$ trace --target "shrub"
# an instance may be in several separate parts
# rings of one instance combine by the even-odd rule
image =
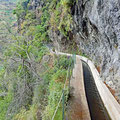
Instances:
[[[5,120],[6,118],[6,113],[10,104],[12,100],[12,98],[13,96],[11,91],[9,91],[6,96],[5,96],[2,98],[0,98],[0,120]]]

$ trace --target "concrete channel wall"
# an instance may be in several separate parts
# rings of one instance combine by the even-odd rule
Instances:
[[[95,81],[95,83],[101,98],[106,109],[111,119],[112,120],[120,120],[120,106],[119,104],[109,90],[106,86],[102,81],[98,72],[94,64],[89,59],[82,56],[76,55],[76,57],[83,61],[87,63],[92,73],[93,77]],[[54,54],[59,55],[73,56],[71,55],[73,54],[64,53],[56,51]]]
[[[82,61],[78,59],[80,58],[76,58],[76,63],[73,69],[73,74],[71,78],[70,85],[71,91],[70,89],[70,94],[71,96],[69,100],[69,108],[70,108],[68,113],[69,117],[68,115],[68,120],[91,120],[89,109],[86,97],[84,82],[83,72]]]

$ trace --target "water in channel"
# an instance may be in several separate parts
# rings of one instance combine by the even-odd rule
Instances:
[[[85,89],[87,100],[90,113],[91,119],[92,120],[111,120],[107,112],[107,110],[106,110],[104,105],[100,97],[99,93],[95,84],[94,79],[92,75],[91,71],[88,65],[84,62],[82,62],[83,64],[83,69],[84,79]]]

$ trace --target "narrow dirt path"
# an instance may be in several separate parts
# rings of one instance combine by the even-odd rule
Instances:
[[[76,58],[76,62],[75,66],[73,70],[73,79],[72,79],[70,84],[71,86],[71,93],[70,102],[68,115],[68,117],[69,115],[68,120],[91,120],[89,111],[87,102],[85,92],[84,85],[83,76],[82,61],[81,63],[80,59]]]

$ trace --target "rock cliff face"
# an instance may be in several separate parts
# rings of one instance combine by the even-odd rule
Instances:
[[[120,1],[118,0],[92,0],[77,0],[79,1],[75,3],[73,10],[74,26],[75,39],[73,39],[77,42],[78,48],[85,52],[99,67],[100,65],[101,76],[106,83],[116,90],[116,94],[120,97],[120,49]]]
[[[49,35],[49,36],[53,42],[55,46],[56,47],[60,49],[61,51],[66,48],[70,45],[70,41],[75,42],[75,45],[77,45],[80,51],[81,51],[92,59],[96,65],[100,68],[100,72],[101,76],[106,83],[111,87],[116,90],[116,95],[120,97],[120,1],[118,0],[74,0],[71,9],[71,15],[73,18],[73,23],[71,23],[71,26],[72,30],[69,36],[69,38],[71,38],[69,42],[66,42],[66,38],[61,34],[57,31],[53,32],[52,30]],[[35,10],[36,16],[36,17],[40,15],[40,10],[44,5],[46,3],[45,0],[30,0],[29,3],[29,10]],[[64,40],[64,45],[63,43]]]

